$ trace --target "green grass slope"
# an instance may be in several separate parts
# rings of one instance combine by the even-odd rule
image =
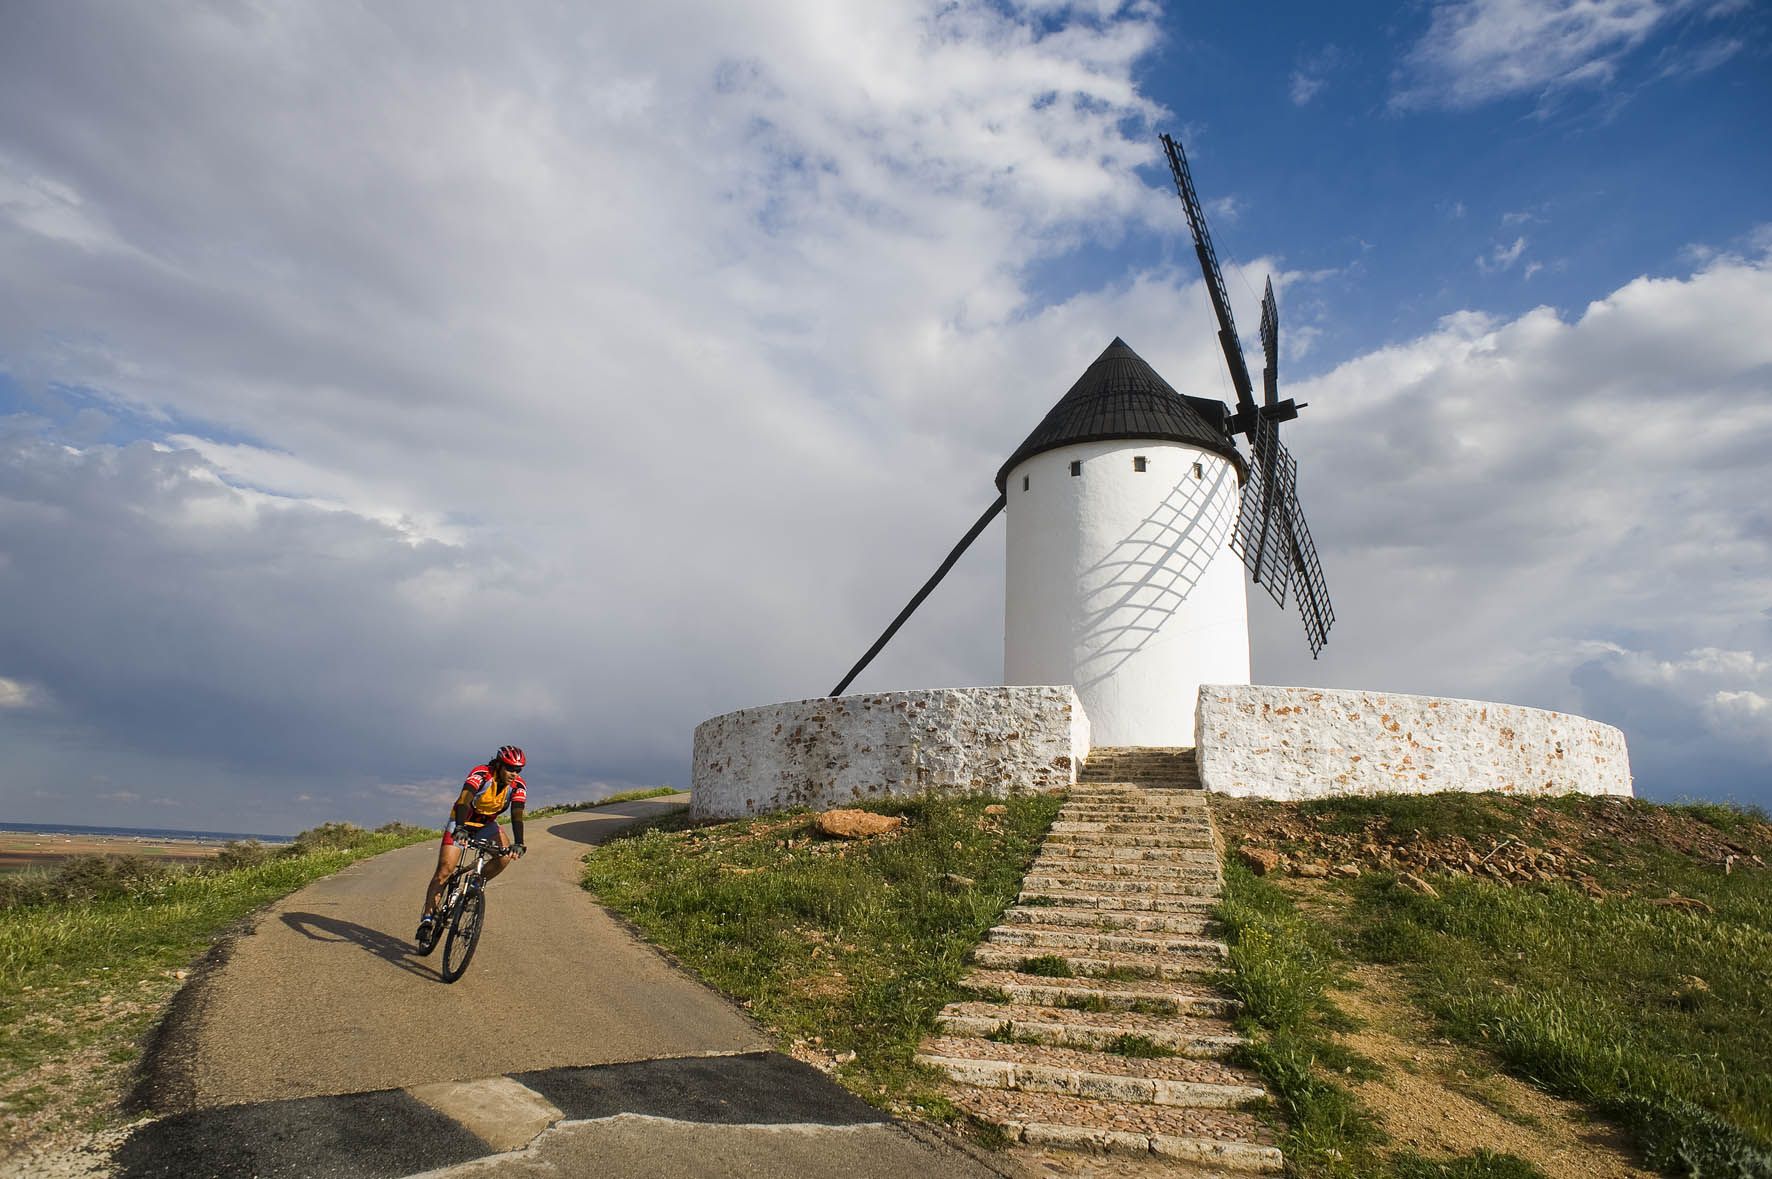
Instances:
[[[1762,814],[1709,805],[1670,807],[1629,800],[1527,800],[1494,795],[1434,795],[1289,804],[1217,800],[1214,809],[1232,852],[1278,854],[1270,883],[1233,864],[1225,915],[1240,964],[1236,985],[1265,1021],[1264,1064],[1290,1102],[1297,1151],[1333,1175],[1334,1139],[1344,1111],[1320,1072],[1294,1066],[1317,1042],[1304,1026],[1301,1007],[1317,1007],[1340,961],[1396,966],[1445,1035],[1487,1051],[1507,1070],[1557,1095],[1578,1100],[1628,1129],[1649,1162],[1670,1175],[1772,1177],[1772,870],[1772,826]],[[1350,1140],[1369,1141],[1366,1128],[1351,1123]],[[1308,921],[1290,907],[1308,898]]]
[[[699,824],[679,815],[613,839],[587,855],[584,886],[706,982],[737,999],[795,1055],[833,1069],[838,1080],[865,1098],[893,1108],[913,1107],[943,1119],[955,1112],[935,1094],[933,1082],[910,1062],[917,1042],[942,1006],[956,997],[967,955],[1010,902],[1060,804],[1058,797],[1034,796],[996,802],[988,798],[906,800],[867,808],[906,820],[902,832],[854,841],[819,838],[814,815],[801,811],[730,823]]]

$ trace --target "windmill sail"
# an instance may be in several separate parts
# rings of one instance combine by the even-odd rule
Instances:
[[[1326,642],[1327,634],[1335,618],[1316,548],[1296,497],[1292,495],[1287,500],[1285,512],[1297,605],[1307,633],[1307,639],[1315,659]]]
[[[1277,436],[1277,424],[1262,418],[1253,430],[1248,478],[1243,490],[1237,525],[1232,537],[1233,548],[1243,559],[1253,580],[1271,594],[1278,605],[1285,604],[1293,569],[1285,541],[1284,504],[1295,499],[1296,464]]]
[[[1296,496],[1296,462],[1278,438],[1278,424],[1296,417],[1301,406],[1278,396],[1279,315],[1270,277],[1261,302],[1260,336],[1264,357],[1262,402],[1257,405],[1221,270],[1185,154],[1176,140],[1165,134],[1160,137],[1191,230],[1198,259],[1219,328],[1219,339],[1237,397],[1237,407],[1225,422],[1229,434],[1247,437],[1251,456],[1231,542],[1254,580],[1282,606],[1293,591],[1314,657],[1321,651],[1334,618],[1316,548]]]

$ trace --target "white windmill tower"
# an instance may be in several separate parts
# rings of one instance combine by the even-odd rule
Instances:
[[[1214,399],[1181,395],[1118,337],[1084,372],[997,473],[998,498],[831,695],[840,696],[996,515],[1007,510],[1004,676],[1008,684],[1073,684],[1084,707],[1095,746],[1188,746],[1193,744],[1199,686],[1251,682],[1247,611],[1241,565],[1282,604],[1293,587],[1314,656],[1321,649],[1334,616],[1313,542],[1295,495],[1296,466],[1278,437],[1278,424],[1296,417],[1299,406],[1277,394],[1278,315],[1270,280],[1263,299],[1264,399],[1257,405],[1211,238],[1180,146],[1165,134],[1162,139],[1188,218],[1238,400],[1234,409]],[[1235,445],[1239,434],[1249,443],[1247,457]]]

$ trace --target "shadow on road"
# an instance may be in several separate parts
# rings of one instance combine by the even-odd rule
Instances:
[[[313,940],[326,941],[346,941],[354,943],[394,966],[423,978],[441,981],[441,975],[415,958],[411,942],[352,922],[309,912],[286,912],[280,919],[293,930]]]

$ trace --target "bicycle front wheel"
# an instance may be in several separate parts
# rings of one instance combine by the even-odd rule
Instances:
[[[453,983],[464,973],[474,954],[483,924],[485,905],[484,892],[479,889],[472,889],[463,898],[452,919],[444,946],[441,976],[446,983]]]

